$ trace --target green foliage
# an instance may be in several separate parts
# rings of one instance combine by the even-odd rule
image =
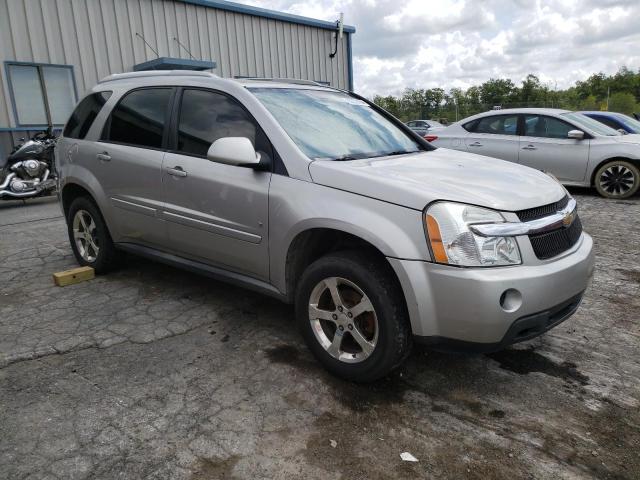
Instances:
[[[612,111],[624,113],[629,115],[638,110],[638,103],[636,102],[636,98],[632,93],[624,92],[618,92],[613,94],[612,94],[609,100],[609,110]]]
[[[453,88],[446,92],[443,88],[423,89],[406,89],[401,96],[376,96],[373,101],[403,121],[415,119],[430,119],[453,121],[494,108],[539,107],[565,108],[572,110],[605,110],[609,98],[609,110],[630,114],[640,111],[640,71],[635,72],[623,66],[616,74],[607,76],[603,73],[597,73],[565,90],[557,90],[550,85],[544,85],[536,75],[530,74],[522,81],[520,86],[515,85],[511,79],[491,79],[477,86],[472,86],[465,91],[459,88]]]

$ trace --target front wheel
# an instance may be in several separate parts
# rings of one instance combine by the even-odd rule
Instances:
[[[411,331],[402,292],[389,265],[375,256],[352,251],[331,254],[321,258],[307,268],[300,281],[296,296],[296,315],[306,342],[313,354],[330,372],[345,379],[363,382],[373,381],[386,375],[399,366],[409,353],[411,345]]]
[[[624,199],[632,196],[637,192],[640,185],[640,173],[637,166],[627,161],[619,160],[615,160],[605,164],[598,169],[595,175],[595,186],[599,194],[605,198]]]

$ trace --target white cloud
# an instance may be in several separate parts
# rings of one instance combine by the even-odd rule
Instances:
[[[637,27],[637,20],[640,16],[640,2],[636,0],[486,0],[481,2],[468,0],[239,0],[258,6],[331,21],[336,19],[341,11],[345,13],[345,22],[358,28],[353,40],[355,88],[369,97],[375,94],[398,94],[405,88],[459,87],[464,88],[497,77],[508,77],[518,84],[528,73],[533,73],[553,87],[564,88],[597,72],[613,73],[624,65],[634,69],[640,68],[640,31]]]

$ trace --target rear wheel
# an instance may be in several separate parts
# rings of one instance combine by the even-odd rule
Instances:
[[[640,186],[640,173],[637,166],[629,162],[621,160],[615,160],[605,164],[598,169],[595,175],[595,186],[599,194],[607,198],[616,198],[620,199],[630,197],[635,194]]]
[[[80,265],[93,267],[98,274],[107,272],[118,266],[120,255],[114,246],[106,225],[98,208],[93,201],[86,197],[78,197],[70,204],[67,220],[69,239],[76,259]]]
[[[338,252],[321,258],[308,267],[302,277],[296,296],[296,315],[308,346],[320,362],[332,373],[345,379],[364,382],[372,381],[387,375],[405,359],[411,348],[411,332],[402,293],[389,266],[375,256],[354,252]]]

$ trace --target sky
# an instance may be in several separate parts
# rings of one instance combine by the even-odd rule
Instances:
[[[345,23],[356,27],[357,31],[353,38],[355,91],[370,97],[377,95],[398,95],[406,88],[467,88],[493,78],[511,78],[517,85],[529,73],[533,73],[552,89],[564,89],[596,72],[614,73],[623,65],[638,71],[640,67],[640,0],[315,0],[235,0],[239,2],[329,21],[337,20],[341,11],[345,13]]]

